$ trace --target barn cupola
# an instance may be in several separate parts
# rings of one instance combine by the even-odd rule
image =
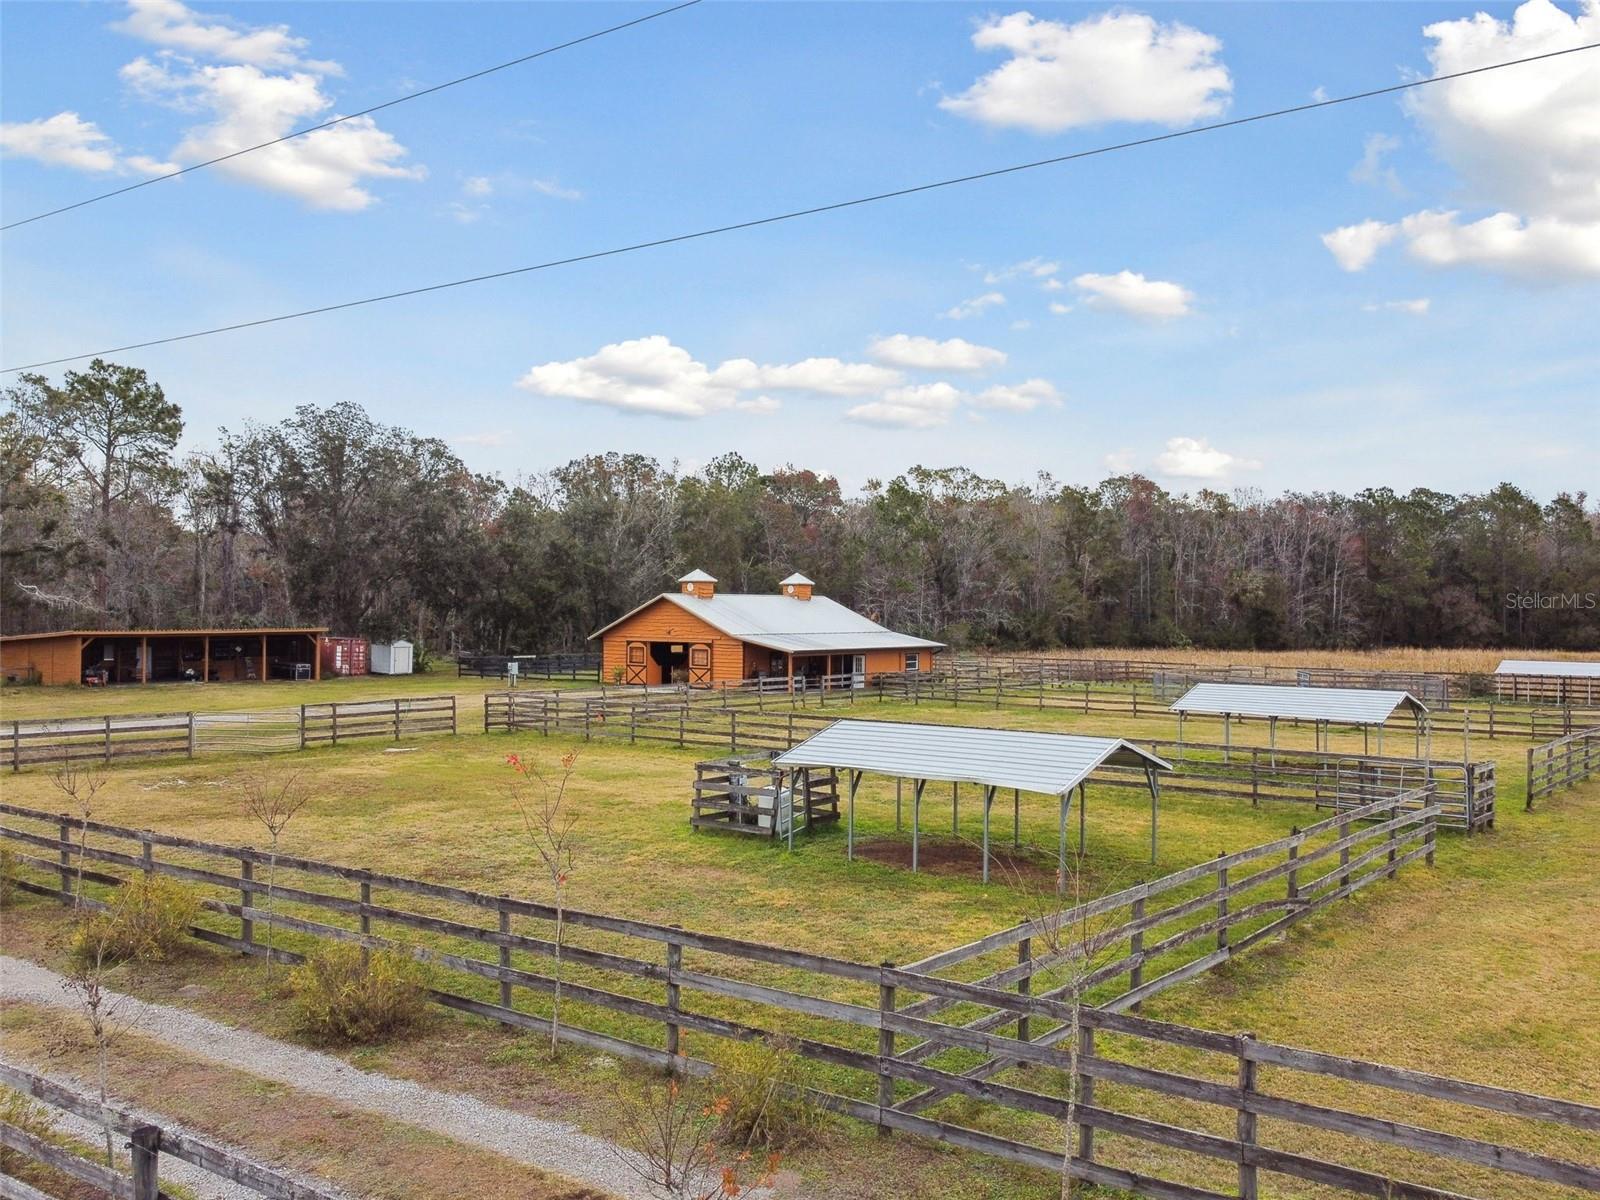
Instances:
[[[780,582],[780,587],[784,595],[799,600],[811,600],[814,587],[814,581],[797,572],[788,577]]]
[[[715,592],[716,579],[705,571],[696,569],[690,572],[679,579],[680,591],[686,595],[691,595],[700,599],[708,599],[714,596]]]

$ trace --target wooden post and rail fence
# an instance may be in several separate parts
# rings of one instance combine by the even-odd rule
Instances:
[[[1394,796],[1331,817],[1274,842],[1222,857],[905,965],[873,964],[611,915],[566,910],[558,963],[553,905],[280,854],[272,956],[287,963],[333,941],[407,953],[430,965],[429,997],[447,1008],[549,1035],[549,998],[561,988],[560,1039],[593,1051],[690,1075],[715,1074],[719,1045],[779,1036],[809,1063],[805,1092],[817,1103],[885,1130],[911,1134],[1148,1197],[1233,1200],[1256,1194],[1257,1179],[1279,1174],[1366,1196],[1459,1200],[1462,1195],[1496,1196],[1510,1177],[1600,1193],[1600,1108],[1136,1016],[1132,1010],[1158,992],[1204,973],[1368,886],[1390,880],[1432,856],[1441,811],[1418,796]],[[23,890],[70,902],[84,828],[91,908],[124,878],[145,870],[184,881],[204,896],[195,938],[233,951],[265,956],[264,852],[2,805],[0,836],[13,845]],[[1100,1087],[1081,1091],[1075,1112],[1080,1153],[1064,1164],[1059,1138],[1068,1103],[1059,1074],[1026,1071],[1026,1065],[1072,1070]],[[1194,1167],[1194,1156],[1225,1165],[1238,1181],[1224,1188]],[[1329,1084],[1361,1084],[1360,1098]]]
[[[1537,799],[1548,796],[1560,789],[1576,785],[1600,772],[1600,725],[1527,749],[1525,763],[1526,809],[1531,811]]]
[[[331,1194],[312,1188],[192,1133],[151,1123],[126,1110],[102,1104],[95,1098],[36,1073],[0,1061],[0,1087],[10,1088],[57,1112],[81,1119],[127,1140],[128,1167],[108,1167],[102,1158],[91,1159],[8,1121],[0,1120],[0,1144],[13,1153],[118,1200],[172,1200],[159,1184],[162,1157],[180,1160],[218,1180],[234,1184],[269,1200],[335,1200]],[[48,1195],[12,1174],[0,1174],[0,1198],[7,1200],[50,1200]]]

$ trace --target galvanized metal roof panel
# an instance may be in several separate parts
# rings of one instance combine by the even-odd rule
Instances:
[[[829,598],[817,596],[805,601],[783,594],[719,594],[705,598],[669,592],[650,599],[589,636],[591,641],[658,601],[669,601],[733,638],[778,651],[796,653],[851,652],[873,649],[944,649],[943,643],[895,632]]]
[[[1172,770],[1168,763],[1123,739],[962,726],[842,719],[774,759],[774,764],[787,767],[834,767],[914,779],[970,783],[1058,795],[1071,790],[1095,769],[1106,764]]]
[[[1428,711],[1424,704],[1406,691],[1281,685],[1252,685],[1200,682],[1171,706],[1170,711],[1190,714],[1280,718],[1372,724],[1383,723],[1401,706],[1423,715]]]
[[[1496,669],[1495,675],[1528,675],[1589,678],[1600,678],[1600,661],[1574,660],[1503,660]]]

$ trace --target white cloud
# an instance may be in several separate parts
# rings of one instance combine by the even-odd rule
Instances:
[[[811,358],[792,364],[760,365],[748,359],[730,359],[713,369],[658,334],[604,346],[591,356],[534,366],[517,381],[517,387],[539,395],[565,398],[626,411],[682,418],[696,418],[731,409],[758,414],[774,413],[781,405],[766,390],[787,390],[816,394],[859,397],[880,393],[904,382],[900,372],[872,364],[843,362],[835,358]]]
[[[868,363],[848,363],[834,357],[815,357],[791,364],[759,365],[748,359],[733,359],[721,364],[714,373],[714,380],[721,386],[739,389],[776,389],[802,391],[837,396],[858,396],[867,395],[901,382],[902,377],[899,371]]]
[[[489,197],[494,191],[494,185],[488,177],[482,176],[472,176],[463,181],[462,188],[462,193],[467,196],[477,198]]]
[[[1205,438],[1180,437],[1169,438],[1163,451],[1155,457],[1155,466],[1158,471],[1173,477],[1209,480],[1224,480],[1237,470],[1259,470],[1262,464],[1258,461],[1237,456],[1214,447]]]
[[[1363,306],[1363,310],[1369,312],[1382,312],[1386,311],[1399,312],[1415,316],[1426,316],[1430,310],[1432,300],[1428,298],[1410,299],[1389,301],[1378,303],[1370,303]]]
[[[1350,272],[1361,271],[1371,263],[1380,248],[1393,240],[1398,232],[1397,226],[1370,219],[1357,224],[1341,227],[1321,236],[1321,240],[1343,270]]]
[[[158,64],[142,57],[122,68],[122,78],[139,93],[186,110],[205,111],[213,120],[190,128],[172,154],[177,161],[192,164],[284,136],[298,127],[327,118],[333,102],[322,92],[316,75],[306,71],[277,75],[248,64],[175,68],[169,60]],[[293,196],[315,208],[355,212],[370,206],[376,199],[362,184],[374,178],[423,179],[425,168],[403,164],[407,150],[369,117],[361,117],[217,164],[215,169],[236,179]]]
[[[1009,52],[1010,58],[959,95],[942,98],[940,108],[994,126],[1021,127],[1040,133],[1056,133],[1070,128],[1116,121],[1155,122],[1176,128],[1221,114],[1227,106],[1232,85],[1227,69],[1216,58],[1222,47],[1218,39],[1177,22],[1162,24],[1146,14],[1114,9],[1072,24],[1036,18],[1026,11],[987,18],[972,36],[978,50]]]
[[[1054,278],[1048,278],[1040,286],[1046,291],[1057,291],[1064,290],[1065,285],[1060,279]]]
[[[1106,469],[1116,475],[1126,475],[1136,471],[1136,458],[1132,450],[1124,448],[1108,453],[1103,457],[1102,462]]]
[[[1406,110],[1430,138],[1439,157],[1457,172],[1464,196],[1490,215],[1462,220],[1457,213],[1428,209],[1383,227],[1404,236],[1411,257],[1435,267],[1470,266],[1537,280],[1600,277],[1600,76],[1585,53],[1543,61],[1535,67],[1489,72],[1431,85],[1408,94]],[[1433,23],[1423,29],[1434,75],[1444,75],[1600,41],[1600,2],[1585,0],[1574,14],[1546,0],[1525,0],[1507,22],[1485,14]]]
[[[1059,302],[1051,302],[1048,307],[1049,311],[1055,315],[1064,315],[1073,311],[1073,306]]]
[[[572,201],[583,200],[584,193],[577,189],[565,187],[553,180],[536,178],[529,181],[529,186],[541,194],[554,198]]]
[[[879,399],[848,409],[846,417],[857,422],[886,427],[912,429],[928,429],[945,425],[958,406],[963,394],[946,381],[928,384],[889,389]]]
[[[163,174],[177,170],[176,165],[141,155],[123,155],[113,140],[93,122],[83,120],[76,112],[65,111],[48,118],[0,125],[0,150],[13,157],[30,158],[43,163],[96,173],[120,173]]]
[[[1600,221],[1573,221],[1555,217],[1524,218],[1506,211],[1463,225],[1455,212],[1425,211],[1403,218],[1399,227],[1408,240],[1407,251],[1414,258],[1433,267],[1471,265],[1534,279],[1600,277]]]
[[[999,385],[991,387],[971,397],[969,402],[976,407],[1016,412],[1032,411],[1042,406],[1061,406],[1061,398],[1056,388],[1047,380],[1036,378],[1013,385]]]
[[[1054,275],[1060,270],[1060,263],[1036,257],[986,272],[983,281],[991,284],[1021,277],[1026,277],[1045,280]]]
[[[1085,303],[1091,307],[1116,309],[1142,318],[1162,320],[1188,315],[1194,296],[1189,290],[1173,282],[1147,279],[1142,274],[1124,270],[1114,275],[1082,274],[1073,279],[1073,285],[1086,295]]]
[[[954,320],[962,320],[980,315],[990,308],[1006,304],[1006,298],[1001,292],[992,291],[961,302],[942,314],[946,318]]]
[[[593,355],[565,362],[551,362],[531,368],[517,383],[517,387],[541,395],[566,398],[627,411],[683,418],[702,416],[731,407],[738,398],[736,389],[713,379],[712,371],[662,334],[606,345]]]
[[[305,60],[301,54],[308,44],[306,39],[291,35],[287,26],[242,27],[226,18],[200,15],[176,0],[128,0],[129,15],[111,27],[148,43],[188,55],[268,68],[308,67],[322,73],[338,73],[337,64]]]
[[[960,338],[953,338],[943,341],[923,336],[897,334],[874,339],[869,346],[869,354],[878,362],[901,368],[919,370],[975,372],[1002,365],[1007,361],[1006,353],[998,349],[972,343]]]
[[[1384,164],[1384,157],[1401,147],[1400,138],[1382,133],[1371,133],[1364,141],[1362,158],[1350,171],[1349,178],[1354,182],[1384,187],[1398,195],[1404,192],[1395,169]]]

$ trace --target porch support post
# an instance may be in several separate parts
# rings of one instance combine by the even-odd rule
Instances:
[[[210,649],[211,639],[209,633],[203,637],[202,671],[201,678],[201,683],[209,683]]]
[[[787,681],[788,691],[792,694],[794,690],[794,657],[792,652],[788,652],[786,657],[787,659]]]
[[[268,675],[268,667],[267,634],[262,634],[260,640],[260,682],[266,683]]]
[[[320,638],[317,634],[308,635],[311,644],[312,676],[313,681],[320,681],[321,676],[320,669]]]
[[[147,636],[141,636],[140,643],[140,683],[144,684],[149,682],[149,644]]]

